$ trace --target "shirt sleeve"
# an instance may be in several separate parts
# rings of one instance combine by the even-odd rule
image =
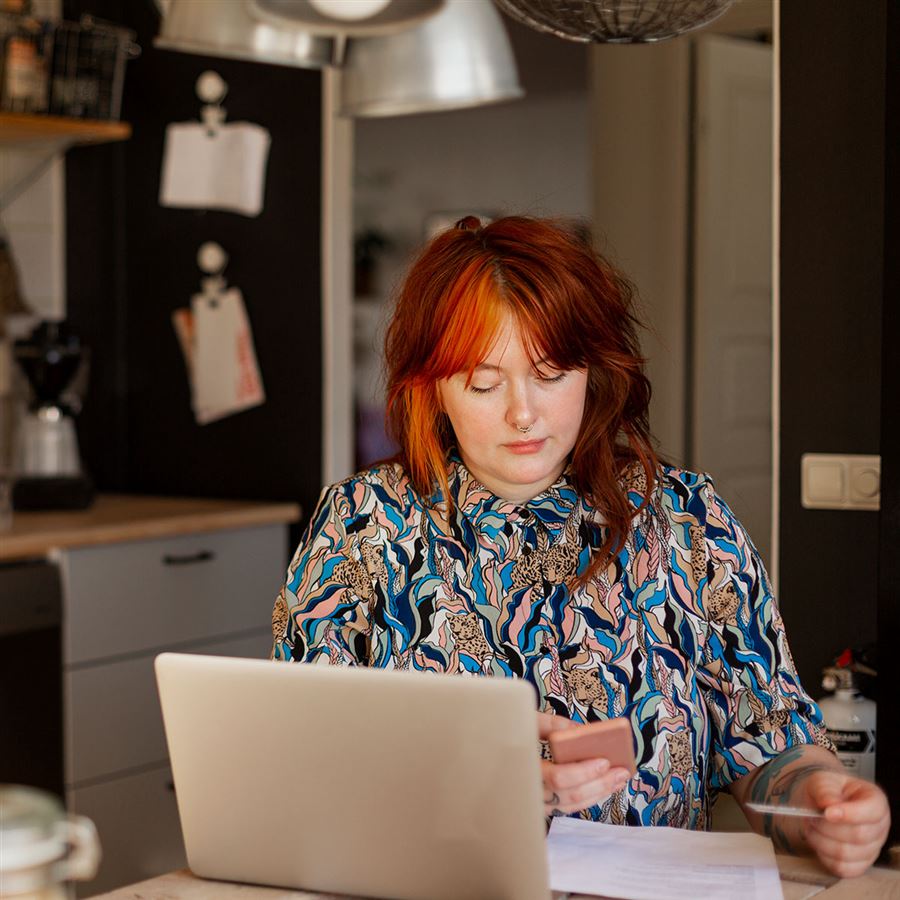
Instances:
[[[704,541],[707,559],[706,574],[699,584],[700,601],[709,627],[698,674],[710,714],[712,733],[710,767],[710,788],[720,790],[794,745],[819,744],[830,748],[819,708],[802,687],[788,645],[784,625],[760,555],[729,507],[716,493],[709,479],[703,486],[705,521],[694,538]]]
[[[371,577],[361,559],[358,543],[352,535],[348,535],[347,523],[353,517],[352,502],[341,484],[324,489],[306,532],[289,565],[285,583],[275,601],[272,618],[273,640],[272,659],[338,665],[367,665],[369,657],[370,637],[370,611],[374,595]]]

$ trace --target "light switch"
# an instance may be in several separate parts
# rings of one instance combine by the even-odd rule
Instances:
[[[823,459],[808,460],[805,472],[805,495],[809,501],[815,504],[841,504],[845,494],[845,473],[844,468],[839,462]]]
[[[878,510],[880,503],[880,455],[851,455],[806,453],[801,457],[801,502],[804,508]]]
[[[875,500],[876,504],[880,497],[880,467],[878,457],[873,457],[874,463],[867,461],[850,461],[848,485],[850,499],[863,502]]]

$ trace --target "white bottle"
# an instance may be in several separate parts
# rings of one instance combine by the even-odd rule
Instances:
[[[847,770],[860,777],[871,781],[875,780],[876,725],[877,708],[875,702],[862,696],[855,688],[852,670],[842,667],[829,667],[824,670],[823,688],[834,691],[833,695],[824,697],[819,701],[828,735],[837,748],[837,755]]]

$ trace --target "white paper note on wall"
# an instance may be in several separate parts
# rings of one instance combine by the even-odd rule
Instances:
[[[243,122],[218,125],[211,131],[203,123],[171,123],[167,128],[160,186],[160,204],[164,206],[206,209],[219,209],[241,213],[248,216],[257,216],[263,208],[266,168],[271,139],[268,130],[259,125]]]
[[[234,413],[262,404],[266,399],[255,351],[252,333],[241,293],[237,288],[231,288],[218,295],[199,294],[192,297],[193,341],[192,364],[189,368],[193,375],[193,405],[197,423],[204,424]]]

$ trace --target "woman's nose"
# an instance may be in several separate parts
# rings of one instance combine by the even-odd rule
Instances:
[[[509,424],[520,431],[530,428],[536,419],[537,415],[533,400],[525,386],[519,386],[512,389],[510,393],[506,417]]]

